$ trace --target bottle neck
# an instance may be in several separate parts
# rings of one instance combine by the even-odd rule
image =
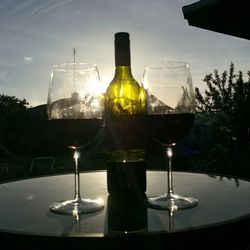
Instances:
[[[127,78],[131,78],[132,76],[131,67],[130,52],[130,48],[129,44],[123,45],[119,45],[115,44],[115,78],[119,78],[122,79]]]
[[[131,65],[130,52],[130,48],[129,44],[125,45],[119,45],[115,44],[115,66],[129,66]]]
[[[128,78],[132,78],[131,66],[129,65],[127,66],[116,66],[115,69],[115,78],[124,79]]]

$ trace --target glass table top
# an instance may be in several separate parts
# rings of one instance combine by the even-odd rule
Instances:
[[[81,172],[81,193],[82,197],[103,199],[105,203],[105,208],[98,212],[82,215],[77,218],[75,216],[55,214],[49,210],[49,206],[52,202],[73,198],[74,174],[59,175],[27,179],[6,183],[0,184],[0,232],[14,233],[51,236],[61,236],[72,237],[76,236],[87,237],[104,237],[119,233],[139,233],[148,234],[178,232],[210,227],[235,221],[250,217],[250,182],[243,180],[218,176],[211,176],[203,174],[180,172],[174,172],[174,188],[177,193],[190,195],[198,198],[198,205],[194,208],[183,210],[178,210],[172,215],[167,211],[151,209],[134,199],[132,202],[125,197],[118,200],[108,195],[106,183],[106,171],[98,171],[94,172]],[[158,171],[147,171],[147,187],[146,196],[152,196],[165,193],[167,186],[166,172]]]

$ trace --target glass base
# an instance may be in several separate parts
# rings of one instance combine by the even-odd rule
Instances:
[[[153,197],[148,198],[147,202],[149,207],[157,209],[175,211],[179,209],[184,209],[191,208],[197,205],[198,201],[198,199],[191,197],[184,197],[179,195],[171,194],[168,194],[164,195]]]
[[[77,215],[85,213],[89,213],[97,211],[102,209],[103,207],[104,209],[104,202],[100,199],[93,200],[89,199],[85,199],[77,198],[77,199],[65,201],[59,201],[52,204],[49,207],[52,212],[62,214],[66,214]]]

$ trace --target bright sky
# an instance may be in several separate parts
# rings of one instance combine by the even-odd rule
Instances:
[[[94,63],[98,65],[102,81],[106,84],[112,79],[114,71],[114,47],[113,43],[114,33],[121,31],[129,32],[131,37],[132,70],[137,81],[141,82],[145,65],[156,61],[167,60],[180,60],[189,62],[191,69],[194,85],[200,87],[204,76],[216,69],[222,71],[229,68],[230,62],[233,61],[237,70],[242,70],[245,75],[250,68],[250,41],[243,39],[189,26],[182,13],[182,6],[195,2],[196,0],[56,0],[0,0],[0,94],[14,95],[21,99],[25,98],[33,106],[46,103],[51,69],[54,64],[73,61],[73,47],[77,47],[77,61]]]

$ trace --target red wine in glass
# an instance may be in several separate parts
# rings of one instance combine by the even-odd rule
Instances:
[[[52,72],[48,95],[47,110],[49,125],[52,133],[60,142],[72,150],[75,169],[74,175],[75,191],[74,199],[55,202],[49,206],[51,211],[55,213],[66,214],[70,214],[78,218],[79,214],[98,211],[104,207],[104,202],[100,199],[91,199],[81,198],[80,191],[80,172],[78,162],[80,156],[86,145],[92,142],[101,131],[102,127],[102,95],[100,86],[99,75],[96,65],[85,63],[75,63],[75,49],[74,52],[74,63],[67,63],[55,65]]]
[[[168,162],[168,169],[167,173],[168,187],[166,194],[148,198],[147,200],[150,207],[158,209],[166,209],[173,212],[178,209],[189,208],[196,206],[198,201],[196,198],[175,194],[173,190],[172,161],[174,145],[186,136],[192,127],[195,117],[195,99],[190,70],[188,63],[173,61],[162,61],[146,66],[143,77],[143,86],[147,93],[147,111],[146,124],[148,132],[154,140],[161,144],[164,149],[166,158]]]
[[[102,128],[102,119],[94,118],[90,118],[88,119],[57,119],[49,120],[49,125],[50,129],[55,137],[59,141],[66,146],[73,149],[76,148],[80,148],[85,145],[92,141],[98,134],[100,131],[101,126]]]

